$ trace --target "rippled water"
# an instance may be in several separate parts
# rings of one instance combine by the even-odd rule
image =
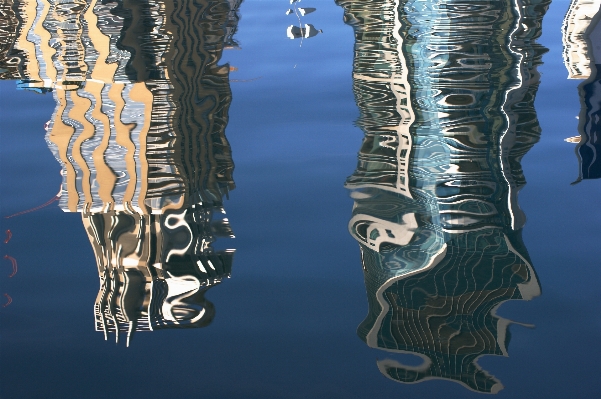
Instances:
[[[597,59],[601,59],[601,3],[592,1],[349,1],[324,2],[163,0],[10,0],[0,5],[0,177],[4,267],[0,271],[1,393],[2,398],[198,397],[219,398],[269,398],[474,397],[492,393],[509,398],[590,398],[598,395],[601,318],[599,247],[601,215],[593,201],[601,195],[601,162],[597,159],[600,103]]]

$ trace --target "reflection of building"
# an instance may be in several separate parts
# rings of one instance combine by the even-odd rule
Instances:
[[[355,97],[361,113],[358,123],[365,133],[365,138],[359,154],[359,163],[355,172],[347,182],[348,187],[377,187],[411,196],[408,190],[408,159],[412,143],[409,127],[415,119],[411,105],[411,88],[408,81],[408,71],[405,59],[401,51],[403,40],[399,33],[401,22],[394,3],[381,1],[376,3],[368,2],[363,8],[348,1],[351,7],[362,8],[360,12],[377,13],[372,7],[379,7],[388,18],[371,21],[362,25],[348,19],[354,17],[354,13],[345,13],[345,18],[355,29],[367,32],[374,31],[379,34],[374,36],[364,35],[361,40],[356,40],[353,74]]]
[[[589,45],[586,41],[591,28],[595,25],[598,19],[596,16],[599,10],[600,6],[599,2],[595,0],[572,0],[563,22],[562,32],[563,46],[563,53],[564,63],[568,71],[568,79],[586,79],[591,75],[590,54]]]
[[[48,126],[47,142],[62,166],[61,209],[70,212],[80,212],[96,255],[101,285],[95,309],[97,328],[105,331],[128,330],[128,336],[137,330],[208,325],[214,308],[204,297],[204,291],[231,273],[233,250],[215,251],[211,245],[217,236],[233,237],[227,218],[223,218],[223,199],[234,186],[231,152],[225,133],[231,96],[228,65],[218,65],[223,49],[238,46],[233,37],[237,26],[239,1],[172,1],[26,0],[11,8],[20,18],[7,18],[7,24],[20,25],[14,38],[2,38],[2,54],[10,55],[10,69],[4,78],[18,78],[20,88],[53,93],[57,106]]]
[[[573,0],[565,17],[563,27],[564,61],[569,73],[568,77],[574,79],[587,79],[578,87],[581,100],[581,109],[578,128],[580,136],[567,139],[568,142],[577,143],[576,153],[579,161],[579,177],[576,182],[586,179],[601,178],[601,142],[599,138],[601,131],[599,120],[601,116],[601,78],[599,65],[601,61],[601,13],[599,3],[594,1]]]
[[[518,205],[517,194],[525,182],[519,161],[538,140],[540,129],[533,105],[539,78],[537,71],[544,49],[535,43],[548,2],[481,1],[421,2],[403,2],[338,0],[345,11],[345,21],[353,27],[356,36],[353,76],[355,97],[361,114],[357,123],[365,133],[355,173],[346,182],[356,203],[348,229],[360,244],[370,311],[357,330],[369,346],[391,352],[415,354],[423,360],[420,366],[409,366],[392,359],[377,362],[382,373],[393,380],[410,383],[436,378],[458,382],[472,390],[493,393],[503,388],[498,380],[480,368],[476,360],[483,355],[507,355],[509,321],[496,315],[496,309],[507,299],[530,299],[541,292],[520,233],[526,219]]]

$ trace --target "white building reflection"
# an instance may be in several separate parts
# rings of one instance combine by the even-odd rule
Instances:
[[[579,136],[568,137],[565,141],[577,144],[575,151],[579,162],[579,170],[578,177],[574,184],[583,180],[601,178],[601,142],[599,138],[601,133],[601,125],[599,121],[601,114],[601,77],[600,73],[601,55],[601,18],[600,3],[596,1],[584,0],[573,0],[564,19],[563,28],[564,62],[570,79],[585,79],[578,87],[581,105],[578,126]]]

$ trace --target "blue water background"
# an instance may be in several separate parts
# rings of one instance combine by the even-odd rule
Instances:
[[[352,124],[358,115],[351,82],[353,32],[342,20],[342,9],[330,1],[304,1],[302,6],[314,6],[319,10],[304,19],[325,32],[302,43],[285,38],[285,27],[296,22],[295,17],[284,15],[288,2],[246,0],[242,6],[238,35],[242,50],[225,52],[222,60],[238,68],[229,78],[243,80],[262,77],[249,82],[232,82],[233,100],[226,134],[233,148],[236,187],[225,206],[237,238],[219,243],[236,248],[232,278],[211,289],[207,296],[216,306],[216,318],[208,328],[137,333],[130,348],[103,340],[102,333],[94,331],[93,305],[99,286],[93,254],[78,213],[64,213],[54,204],[39,211],[0,221],[1,232],[10,229],[14,238],[1,249],[18,261],[18,274],[9,279],[10,261],[1,258],[0,293],[9,293],[14,303],[0,310],[1,334],[0,380],[3,398],[203,397],[211,398],[343,398],[404,397],[411,398],[467,398],[481,396],[449,381],[429,381],[411,385],[398,384],[381,376],[375,361],[391,355],[368,347],[357,336],[355,330],[368,311],[358,246],[347,230],[352,203],[342,183],[353,172],[363,133]],[[533,330],[513,324],[508,357],[482,357],[478,363],[505,384],[499,398],[594,398],[598,393],[601,323],[601,238],[600,179],[570,185],[577,177],[577,162],[573,145],[562,140],[577,133],[579,102],[577,88],[580,81],[568,80],[561,56],[561,23],[569,2],[554,0],[545,18],[540,43],[548,47],[535,106],[543,132],[540,140],[522,161],[528,185],[520,192],[520,205],[528,217],[523,236],[542,287],[542,295],[532,300],[503,303],[499,315],[536,326]],[[60,184],[59,166],[44,141],[44,124],[54,112],[53,96],[17,90],[14,81],[0,83],[0,187],[2,216],[40,205],[55,196]]]

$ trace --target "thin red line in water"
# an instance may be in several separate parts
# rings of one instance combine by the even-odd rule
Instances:
[[[4,241],[5,244],[9,242],[12,237],[12,233],[8,228],[6,231],[6,239]]]
[[[45,207],[53,203],[54,202],[59,199],[59,196],[56,196],[51,199],[45,203],[36,207],[26,210],[10,215],[5,217],[6,219],[10,218],[24,214],[36,211]]]
[[[12,298],[6,293],[4,293],[4,295],[7,299],[8,301],[7,303],[2,306],[5,307],[6,307],[12,303]]]
[[[13,271],[12,274],[9,275],[9,278],[12,278],[17,272],[18,268],[16,259],[8,255],[5,255],[4,258],[10,260],[12,264]]]

